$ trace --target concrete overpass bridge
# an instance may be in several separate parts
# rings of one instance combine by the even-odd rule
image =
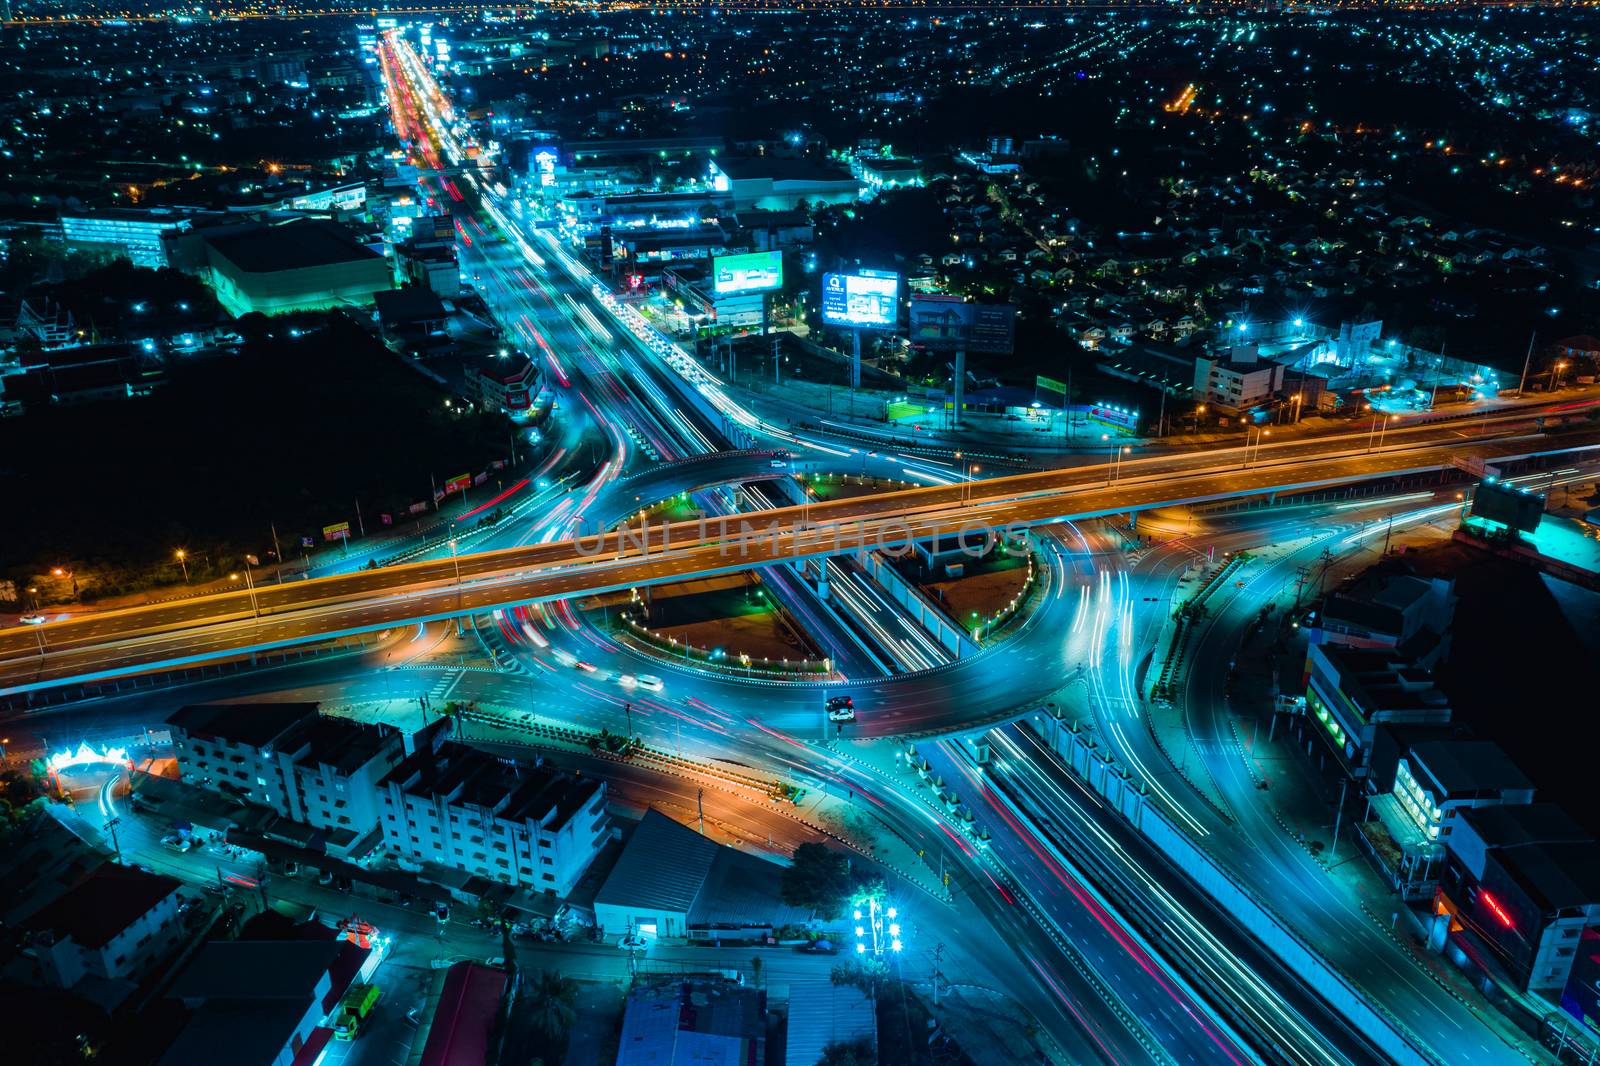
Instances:
[[[625,528],[558,543],[522,547],[85,616],[51,624],[0,631],[0,697],[113,677],[144,670],[167,669],[395,626],[518,605],[703,577],[813,557],[899,546],[959,532],[977,536],[997,530],[1243,497],[1311,490],[1380,479],[1468,476],[1479,470],[1558,459],[1566,463],[1600,460],[1600,430],[1585,426],[1563,432],[1474,441],[1461,439],[1459,431],[1368,451],[1349,437],[1300,442],[1261,459],[1241,448],[1184,458],[1158,457],[1112,465],[1051,471],[670,524]]]

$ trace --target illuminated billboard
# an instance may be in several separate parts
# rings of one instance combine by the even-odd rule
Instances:
[[[912,298],[908,339],[914,344],[937,351],[966,351],[978,353],[1010,353],[1014,345],[1015,306],[1008,304],[981,304],[965,302],[961,297],[943,294],[917,295]]]
[[[1507,526],[1511,529],[1531,533],[1539,527],[1545,507],[1545,498],[1521,488],[1485,478],[1478,486],[1472,497],[1471,515],[1486,522]]]
[[[771,251],[713,257],[713,279],[714,294],[720,296],[779,290],[783,284],[783,264],[781,251]]]
[[[823,275],[822,314],[825,323],[838,326],[893,329],[898,321],[898,303],[899,275],[893,272],[864,270],[857,274],[827,274]]]

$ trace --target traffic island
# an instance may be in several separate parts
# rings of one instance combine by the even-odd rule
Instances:
[[[609,628],[614,635],[640,650],[686,664],[737,675],[775,679],[826,675],[831,669],[829,661],[761,583],[757,575],[737,574],[637,590],[618,608]]]

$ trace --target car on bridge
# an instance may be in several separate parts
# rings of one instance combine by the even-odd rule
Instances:
[[[826,712],[828,721],[838,723],[851,722],[856,719],[856,712],[854,708],[853,698],[847,695],[829,697],[826,704]]]

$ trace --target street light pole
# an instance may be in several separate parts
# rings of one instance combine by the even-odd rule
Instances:
[[[186,551],[180,548],[176,553],[176,557],[179,562],[182,569],[183,577],[186,584],[189,582],[189,576],[187,572],[186,561]]]
[[[458,636],[462,634],[462,626],[459,612],[462,608],[462,590],[461,575],[459,567],[459,558],[457,552],[457,540],[453,535],[449,541],[451,551],[457,594],[457,603],[458,613],[456,617]]]
[[[1248,469],[1252,462],[1251,447],[1249,433],[1251,428],[1255,428],[1257,434],[1255,442],[1255,458],[1259,460],[1259,453],[1264,437],[1270,435],[1270,429],[1263,427],[1247,427],[1247,433],[1245,451],[1244,468]]]
[[[260,616],[258,601],[253,583],[253,574],[251,565],[248,555],[245,559],[247,589],[248,589],[252,606],[253,616],[258,621]]]

